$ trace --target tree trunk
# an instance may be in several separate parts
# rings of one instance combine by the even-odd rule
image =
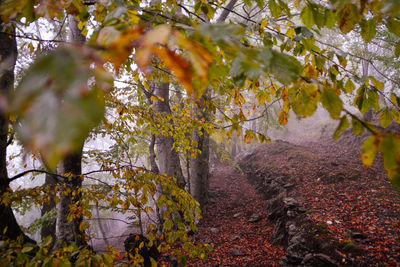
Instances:
[[[193,197],[199,202],[202,208],[206,202],[208,197],[209,181],[209,154],[210,156],[209,147],[209,135],[203,128],[202,130],[194,132],[192,136],[193,140],[197,142],[197,149],[199,149],[200,153],[194,157],[190,159],[190,192]],[[196,115],[200,121],[203,117],[207,122],[209,119],[207,110],[203,111],[203,107],[195,108]],[[204,106],[206,101],[208,92],[206,92],[202,98],[201,102]]]
[[[82,174],[81,166],[83,143],[81,148],[76,152],[69,155],[63,160],[61,168],[63,173],[69,174],[69,178],[64,181],[65,188],[61,194],[60,201],[58,205],[57,222],[57,229],[58,231],[57,236],[59,240],[64,241],[68,244],[73,244],[82,245],[86,244],[86,240],[85,233],[81,231],[79,226],[83,220],[82,215],[77,212],[74,213],[75,217],[68,223],[68,215],[70,215],[70,207],[79,207],[81,199],[81,195],[80,190],[82,186],[82,180],[80,175]],[[70,41],[77,44],[82,44],[85,42],[85,38],[82,34],[78,27],[78,23],[73,16],[69,15],[69,27]],[[71,193],[67,193],[70,189]],[[73,196],[72,192],[76,192]]]
[[[49,222],[43,225],[42,224],[41,233],[41,237],[44,238],[48,236],[52,236],[54,242],[56,239],[56,223],[55,221],[53,222]],[[42,207],[41,214],[42,217],[46,215],[49,212],[56,208],[56,203],[54,202],[53,195],[50,196],[51,199],[49,203],[44,203]],[[52,175],[48,174],[46,174],[45,179],[45,185],[46,185],[50,186],[51,190],[52,191],[57,182],[57,181]]]
[[[197,147],[201,152],[197,156],[190,159],[190,175],[188,175],[190,178],[190,192],[193,197],[199,202],[202,208],[206,202],[208,197],[209,183],[209,168],[210,148],[209,144],[210,142],[208,133],[202,128],[200,135],[198,131],[193,132],[193,138],[197,143]],[[206,108],[203,112],[202,108],[206,107],[206,102],[211,90],[207,90],[204,94],[201,99],[201,103],[205,106],[200,108],[195,108],[195,112],[199,119],[204,118],[207,122],[209,119],[209,115]],[[224,10],[217,20],[217,23],[223,23],[233,9],[237,1],[238,0],[231,0],[224,9]],[[207,22],[208,20],[206,17],[205,19]]]
[[[362,70],[364,78],[369,76],[369,61],[364,59],[362,59]],[[364,120],[369,121],[371,121],[373,118],[374,113],[372,109],[369,109],[364,115]],[[365,44],[365,50],[367,57],[368,55],[368,44]]]
[[[166,174],[169,176],[175,177],[177,179],[177,183],[180,188],[185,188],[185,180],[181,168],[179,154],[173,148],[173,144],[174,142],[173,137],[161,136],[157,136],[157,149],[158,155],[159,169],[161,174]],[[165,100],[163,101],[160,100],[155,103],[155,111],[161,114],[166,113],[171,113],[169,105],[169,83],[160,82],[160,83],[152,85],[156,87],[154,91],[157,96],[161,97]]]
[[[0,19],[0,31],[2,32],[0,35],[0,95],[5,98],[9,92],[13,90],[14,82],[14,69],[17,57],[17,44],[14,36],[6,34],[7,30]],[[0,195],[2,199],[4,193],[10,190],[7,169],[7,150],[9,121],[7,116],[1,112],[0,115]],[[35,242],[23,233],[17,222],[10,205],[5,205],[0,201],[0,235],[3,235],[8,238],[15,240],[19,236],[23,236],[25,242]],[[11,34],[15,34],[15,30],[13,27]]]
[[[62,173],[69,174],[68,178],[64,182],[64,189],[61,193],[60,201],[58,205],[57,222],[57,239],[64,241],[68,244],[73,244],[82,245],[86,244],[84,232],[80,231],[79,227],[82,221],[82,215],[77,212],[72,213],[76,216],[68,223],[68,217],[70,215],[70,207],[79,207],[81,199],[81,195],[80,190],[82,186],[81,171],[82,152],[79,151],[70,155],[63,160],[62,165]]]

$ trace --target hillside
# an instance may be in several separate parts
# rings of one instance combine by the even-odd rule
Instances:
[[[311,222],[311,231],[316,239],[330,240],[330,244],[334,249],[335,258],[341,259],[341,264],[358,266],[365,265],[381,266],[386,265],[398,266],[400,262],[400,195],[389,182],[380,165],[379,159],[371,168],[365,169],[361,163],[358,149],[361,138],[355,138],[345,133],[343,138],[337,144],[330,141],[293,144],[281,140],[268,145],[259,146],[243,155],[238,162],[251,182],[257,186],[259,192],[264,195],[265,199],[279,198],[294,198],[304,210],[302,221],[304,227],[304,220]]]

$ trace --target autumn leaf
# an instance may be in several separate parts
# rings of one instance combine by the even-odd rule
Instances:
[[[98,43],[106,45],[107,49],[105,59],[111,62],[115,67],[117,72],[122,64],[132,53],[134,47],[138,45],[138,40],[142,35],[144,30],[144,26],[136,26],[126,30],[120,34],[118,34],[113,30],[107,27],[104,28],[100,31],[98,39]]]
[[[171,33],[171,28],[167,25],[161,25],[156,27],[152,30],[146,33],[142,38],[141,43],[135,54],[135,60],[141,70],[145,73],[149,73],[148,65],[149,65],[151,59],[151,55],[153,51],[155,46],[166,44]]]
[[[351,31],[354,27],[359,21],[360,20],[360,16],[359,12],[357,8],[354,4],[350,3],[348,3],[341,11],[338,18],[339,26],[339,27],[342,32],[342,33],[346,34]]]
[[[153,54],[160,58],[164,65],[173,72],[177,79],[185,88],[188,94],[191,95],[194,90],[192,83],[193,73],[190,66],[190,63],[181,56],[170,50],[166,48],[162,47],[153,47],[152,50]]]

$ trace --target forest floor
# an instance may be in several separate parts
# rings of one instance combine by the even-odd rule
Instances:
[[[368,169],[364,168],[361,162],[359,149],[362,143],[362,138],[354,138],[354,134],[348,133],[338,142],[327,140],[315,142],[304,142],[296,144],[280,141],[266,145],[258,146],[250,152],[251,156],[246,158],[245,164],[271,177],[277,177],[295,185],[287,192],[287,196],[296,198],[307,211],[307,217],[322,229],[324,234],[320,238],[326,238],[334,241],[348,264],[355,266],[400,266],[400,194],[389,181],[382,167],[381,159],[378,157],[375,163]],[[259,185],[262,181],[254,182]]]
[[[283,247],[272,246],[270,238],[273,227],[268,223],[267,219],[268,213],[266,207],[267,203],[257,192],[254,186],[249,183],[244,174],[240,174],[231,167],[221,165],[217,165],[212,171],[210,181],[210,196],[209,201],[205,208],[203,218],[198,225],[199,232],[195,235],[198,241],[210,244],[213,250],[207,261],[202,261],[198,259],[191,259],[188,265],[197,266],[277,266],[280,258],[284,255]]]
[[[390,183],[381,166],[380,159],[369,169],[365,169],[361,164],[359,148],[362,142],[358,140],[343,138],[340,142],[324,141],[295,144],[281,141],[266,145],[257,146],[247,153],[253,154],[246,163],[252,168],[261,170],[268,175],[284,178],[295,185],[288,191],[287,196],[296,198],[308,211],[306,216],[323,230],[323,239],[333,240],[337,247],[337,251],[346,261],[346,265],[359,266],[400,266],[400,194]],[[272,245],[271,234],[274,228],[268,223],[267,198],[260,190],[260,181],[250,184],[244,175],[230,167],[218,165],[213,169],[210,188],[210,199],[205,209],[203,220],[198,224],[199,232],[195,235],[198,241],[209,243],[214,249],[207,262],[193,259],[188,263],[193,266],[275,266],[279,264],[279,260],[284,254],[284,248]]]

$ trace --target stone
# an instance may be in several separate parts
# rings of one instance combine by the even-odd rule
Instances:
[[[328,256],[322,253],[314,254],[309,253],[309,254],[306,255],[301,263],[304,266],[310,267],[317,266],[321,266],[332,267],[341,266],[337,262]]]
[[[233,256],[241,256],[242,255],[242,251],[239,249],[235,249],[233,250],[229,253]]]
[[[367,237],[368,236],[363,233],[357,232],[352,232],[351,234],[350,232],[351,237],[355,239],[366,239]]]
[[[257,222],[259,221],[264,217],[263,214],[259,213],[254,213],[256,214],[252,214],[249,219],[248,222],[253,223],[253,222]]]
[[[297,206],[298,204],[298,202],[293,198],[284,198],[283,201],[286,206],[290,207]]]
[[[235,234],[230,237],[230,241],[235,241],[241,239],[242,236],[239,234]]]
[[[237,218],[241,216],[241,215],[240,211],[239,213],[235,213],[233,216],[233,218]]]
[[[218,228],[214,228],[214,227],[210,229],[210,232],[214,234],[218,234],[219,233],[219,229]]]

